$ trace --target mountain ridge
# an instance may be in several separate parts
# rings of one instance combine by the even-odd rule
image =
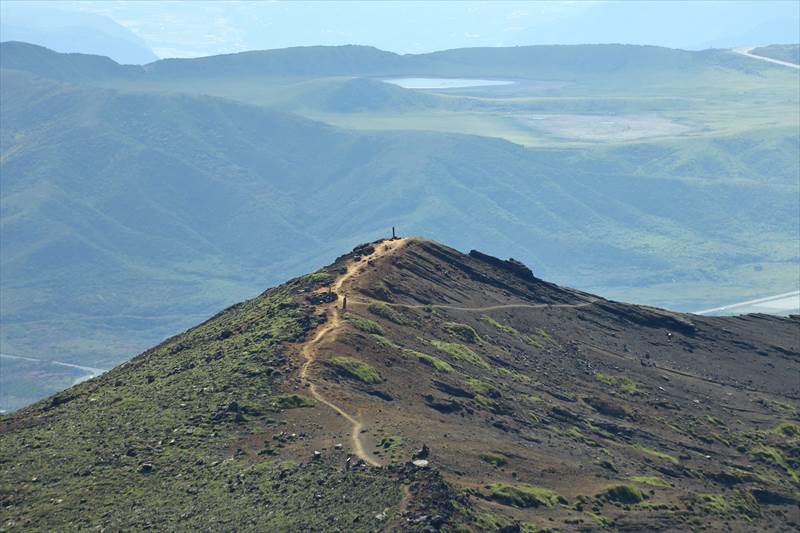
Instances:
[[[0,42],[0,53],[7,69],[31,68],[34,73],[68,81],[87,81],[118,77],[124,79],[190,79],[194,77],[289,76],[370,76],[434,75],[438,77],[483,76],[542,79],[589,77],[594,73],[611,70],[645,73],[657,67],[679,70],[721,67],[755,72],[777,67],[756,63],[727,50],[687,51],[654,46],[613,44],[561,45],[540,45],[513,47],[456,49],[420,54],[397,54],[362,45],[324,46],[305,46],[271,50],[260,50],[184,59],[163,59],[140,66],[119,64],[104,56],[76,53],[57,53],[42,46],[16,41]],[[37,64],[30,67],[32,57]]]
[[[792,378],[800,368],[800,317],[701,317],[614,302],[545,282],[514,260],[503,261],[477,252],[467,255],[427,239],[402,237],[360,245],[319,271],[293,280],[223,311],[107,373],[0,419],[3,500],[9,528],[154,527],[201,524],[208,528],[354,530],[428,530],[507,531],[509,527],[592,531],[606,527],[670,531],[692,525],[758,525],[778,530],[792,527],[800,479],[795,460],[800,389]]]

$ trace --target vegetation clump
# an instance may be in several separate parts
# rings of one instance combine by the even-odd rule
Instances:
[[[401,445],[402,445],[403,440],[400,436],[392,435],[390,436],[386,436],[382,438],[378,446],[382,448],[387,450],[391,450]]]
[[[781,422],[769,430],[769,433],[787,438],[788,439],[800,438],[800,424],[792,422]]]
[[[437,357],[417,351],[406,349],[404,352],[417,358],[422,363],[432,367],[441,372],[448,373],[454,372],[454,368],[447,362]]]
[[[714,513],[721,514],[726,514],[733,511],[733,507],[726,499],[724,495],[718,494],[697,494],[703,503],[703,507]]]
[[[315,401],[313,399],[297,394],[284,394],[274,398],[273,403],[276,407],[283,409],[289,409],[307,407],[311,407],[315,405]]]
[[[375,334],[370,334],[370,336],[374,341],[380,345],[385,348],[396,349],[402,348],[397,344],[391,340],[381,335]]]
[[[625,484],[621,484],[608,487],[597,496],[610,501],[626,504],[635,504],[644,500],[646,495],[638,488],[634,486]]]
[[[485,369],[489,369],[490,365],[478,354],[466,346],[456,343],[449,343],[432,339],[431,343],[437,348],[449,354],[454,358]]]
[[[644,447],[639,447],[640,450],[649,455],[669,462],[676,465],[679,464],[679,460],[675,457],[667,453],[654,450]]]
[[[338,372],[342,373],[347,376],[367,384],[371,384],[378,383],[382,381],[380,374],[372,367],[368,364],[355,358],[344,356],[333,357],[331,362]]]
[[[504,367],[497,368],[497,373],[503,376],[511,379],[520,383],[529,383],[533,380],[530,377],[517,371],[516,370]]]
[[[712,513],[724,515],[741,514],[750,517],[754,517],[760,514],[758,504],[753,495],[748,492],[734,490],[724,494],[700,493],[697,496],[703,508]]]
[[[449,333],[455,336],[464,342],[473,343],[473,344],[482,342],[481,338],[475,330],[470,325],[454,322],[447,322],[443,325],[443,329]]]
[[[760,446],[751,450],[751,454],[756,460],[781,469],[785,471],[792,479],[796,483],[800,483],[800,469],[792,465],[780,449],[770,446]]]
[[[618,402],[597,397],[584,397],[584,402],[598,412],[605,415],[617,418],[626,418],[630,416],[630,414],[625,407]]]
[[[553,338],[542,328],[538,328],[535,334],[526,334],[519,331],[510,325],[504,324],[486,315],[482,315],[480,320],[487,323],[502,332],[512,336],[525,344],[538,348],[543,348],[547,342],[557,344]]]
[[[506,465],[508,461],[508,457],[500,452],[488,451],[480,454],[480,459],[485,462],[494,465],[492,466],[500,467]]]
[[[498,407],[498,403],[484,395],[480,394],[475,394],[474,400],[478,405],[486,409],[491,411],[495,411]]]
[[[383,302],[373,302],[368,307],[368,311],[373,314],[391,321],[399,325],[406,325],[411,324],[411,321],[401,314],[396,311],[390,306]]]
[[[349,314],[347,318],[355,328],[365,333],[375,335],[384,336],[385,334],[381,325],[372,320],[355,315]]]
[[[614,376],[602,373],[596,373],[595,378],[599,381],[607,385],[612,386],[627,394],[635,394],[639,393],[637,383],[627,377],[621,376]]]
[[[661,478],[656,476],[634,476],[629,478],[629,480],[638,483],[648,485],[655,487],[664,488],[668,488],[669,484]]]
[[[468,378],[466,381],[467,385],[476,393],[487,397],[498,398],[501,396],[500,390],[493,384],[489,382],[474,378]]]
[[[322,271],[320,272],[315,272],[302,277],[301,280],[306,283],[310,285],[325,285],[330,284],[333,280],[333,276],[327,272]]]
[[[490,497],[494,500],[506,505],[523,508],[536,507],[545,507],[550,508],[557,504],[566,504],[567,500],[554,491],[526,484],[520,484],[512,485],[499,482],[491,484],[489,488],[491,492]]]

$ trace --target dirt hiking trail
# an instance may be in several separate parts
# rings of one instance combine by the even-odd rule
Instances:
[[[361,439],[361,433],[365,425],[355,416],[347,412],[340,406],[324,397],[315,383],[310,377],[310,369],[315,361],[319,345],[328,340],[335,339],[337,329],[341,327],[343,321],[340,306],[344,300],[343,285],[371,261],[392,254],[406,244],[407,239],[396,239],[378,244],[375,251],[348,265],[347,272],[337,278],[331,288],[338,298],[327,307],[330,312],[329,320],[319,328],[314,337],[303,345],[300,352],[305,359],[305,363],[301,366],[300,379],[307,383],[310,392],[314,399],[332,409],[344,418],[352,425],[351,434],[351,441],[354,454],[363,461],[373,466],[382,466],[365,448]]]

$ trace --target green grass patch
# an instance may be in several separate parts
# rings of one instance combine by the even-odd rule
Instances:
[[[671,455],[664,452],[657,451],[652,449],[640,446],[639,449],[646,454],[656,458],[664,460],[676,465],[679,464],[679,460],[675,457]]]
[[[508,461],[508,457],[500,452],[488,451],[480,454],[480,459],[485,462],[491,464],[496,467],[500,467],[506,465]]]
[[[407,325],[411,324],[411,321],[384,302],[374,302],[369,304],[368,309],[369,312],[375,315],[386,319],[399,325]]]
[[[703,505],[703,507],[711,512],[719,514],[728,514],[734,511],[734,506],[726,499],[724,495],[716,494],[700,493],[698,495]]]
[[[474,400],[478,405],[488,410],[492,411],[496,409],[498,405],[495,401],[488,397],[481,394],[475,394]]]
[[[750,518],[755,518],[761,514],[757,503],[751,494],[747,492],[739,490],[732,490],[723,494],[701,493],[697,493],[697,499],[704,509],[715,514],[728,515],[740,514]]]
[[[611,501],[626,504],[635,504],[644,500],[646,495],[638,488],[632,485],[624,484],[619,484],[608,487],[598,494],[598,497]]]
[[[298,394],[286,394],[275,397],[272,404],[281,409],[289,409],[306,407],[310,407],[314,406],[316,402],[312,399]]]
[[[431,343],[437,348],[447,353],[454,358],[485,369],[489,369],[490,365],[479,355],[468,347],[457,343],[450,343],[437,340],[432,340]]]
[[[759,446],[749,451],[754,459],[766,464],[782,469],[788,474],[795,483],[800,482],[800,469],[792,466],[781,450],[771,446]]]
[[[769,433],[783,437],[788,439],[792,439],[800,437],[800,424],[792,422],[781,422],[772,428],[768,431]]]
[[[603,373],[596,373],[595,378],[602,383],[614,387],[627,394],[637,394],[639,391],[636,382],[629,378],[622,376],[614,376]]]
[[[472,515],[474,526],[477,527],[477,531],[496,532],[503,531],[503,528],[510,527],[514,522],[507,517],[501,516],[488,512],[477,512],[473,509],[465,510],[465,514]],[[461,528],[454,528],[453,531],[459,533],[466,533],[474,530],[463,525]],[[525,530],[520,530],[521,533]]]
[[[483,341],[475,330],[470,326],[465,324],[453,322],[447,322],[442,325],[444,330],[460,339],[462,341],[475,344]]]
[[[535,335],[537,337],[545,342],[553,344],[558,346],[558,343],[547,331],[542,328],[537,328]]]
[[[391,450],[398,447],[402,445],[403,441],[402,437],[393,435],[391,436],[386,436],[382,438],[378,446],[381,448],[388,450]]]
[[[628,478],[630,481],[655,487],[664,488],[668,488],[670,485],[665,481],[661,478],[656,476],[635,476]]]
[[[365,333],[375,335],[384,336],[384,331],[381,325],[374,321],[357,315],[348,314],[347,318],[355,328]]]
[[[468,378],[466,381],[467,385],[477,394],[496,398],[501,396],[500,390],[492,383],[475,378]]]
[[[494,500],[502,504],[521,508],[540,507],[545,507],[550,508],[557,504],[567,504],[567,500],[554,491],[526,484],[518,484],[514,485],[498,482],[490,485],[490,497]]]
[[[401,346],[400,346],[384,336],[376,334],[370,334],[370,337],[378,344],[385,348],[394,349],[401,349]]]
[[[325,285],[330,284],[333,280],[333,276],[326,272],[315,272],[302,277],[301,280],[306,283],[314,285]]]
[[[601,514],[592,512],[587,510],[584,514],[585,514],[597,522],[601,527],[605,528],[610,526],[611,522],[609,519]]]
[[[521,336],[520,332],[511,326],[501,323],[494,319],[486,315],[480,316],[480,320],[487,323],[491,325],[500,331],[516,337]]]
[[[371,366],[364,362],[354,358],[345,356],[338,356],[331,359],[331,362],[338,372],[342,373],[347,376],[367,384],[371,384],[378,383],[382,381],[380,374]]]
[[[502,376],[507,377],[515,381],[522,383],[529,383],[533,380],[530,377],[515,370],[504,367],[496,368],[496,373]]]
[[[404,353],[414,356],[422,363],[432,367],[441,372],[448,373],[454,372],[454,368],[447,362],[437,357],[427,354],[405,348]]]
[[[538,348],[543,348],[547,342],[558,344],[544,329],[538,328],[536,332],[532,334],[526,334],[519,331],[510,325],[504,324],[486,315],[482,315],[480,320],[492,326],[498,330],[514,337],[525,344]]]

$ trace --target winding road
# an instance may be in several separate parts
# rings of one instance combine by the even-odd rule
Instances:
[[[73,385],[98,376],[108,370],[105,369],[83,366],[75,364],[58,361],[39,359],[26,356],[15,355],[4,353],[0,353],[0,358],[5,358],[15,360],[21,360],[46,364],[50,364],[63,367],[76,369],[82,371],[85,375],[79,377],[74,381]]]
[[[742,47],[740,48],[736,48],[732,50],[735,53],[754,59],[765,61],[771,63],[788,67],[796,69],[800,69],[800,65],[785,61],[775,59],[763,56],[756,55],[750,52],[757,47]]]

